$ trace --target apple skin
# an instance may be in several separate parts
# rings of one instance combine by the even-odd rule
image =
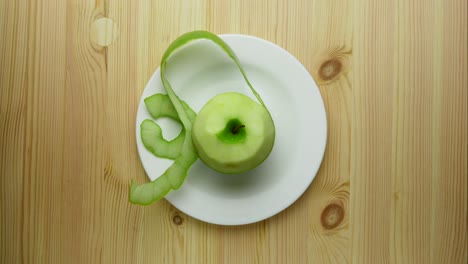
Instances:
[[[192,138],[195,149],[201,160],[209,167],[218,172],[228,174],[236,174],[245,172],[255,168],[263,162],[270,154],[274,145],[275,137],[275,130],[274,123],[267,109],[247,96],[236,92],[230,92],[217,95],[207,102],[195,118],[192,129]]]

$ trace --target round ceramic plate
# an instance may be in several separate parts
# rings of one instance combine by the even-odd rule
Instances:
[[[179,190],[170,192],[165,198],[181,211],[193,217],[206,222],[223,225],[236,225],[247,224],[263,220],[280,212],[296,201],[308,187],[314,178],[321,164],[326,145],[327,133],[327,119],[323,101],[318,88],[310,74],[297,59],[283,49],[268,41],[255,37],[243,35],[220,35],[227,42],[239,58],[251,82],[269,109],[274,120],[276,131],[275,145],[269,157],[258,167],[244,174],[230,175],[221,174],[212,170],[199,160],[192,166],[183,185]],[[208,100],[220,93],[232,91],[240,92],[255,99],[232,60],[219,47],[207,40],[199,40],[186,45],[172,56],[168,62],[166,75],[177,95],[197,112],[201,109]],[[146,150],[142,143],[140,135],[140,125],[143,120],[151,118],[144,104],[143,99],[156,93],[165,93],[158,69],[150,79],[142,95],[136,118],[136,141],[141,161],[149,178],[153,180],[163,173],[174,161],[156,157]],[[181,125],[169,119],[162,118],[155,120],[163,128],[163,136],[167,139],[172,139],[181,131]]]

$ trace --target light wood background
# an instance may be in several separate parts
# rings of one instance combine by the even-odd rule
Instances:
[[[302,0],[221,1],[211,0],[77,0],[61,1],[39,0],[0,0],[0,263],[404,263],[467,263],[468,135],[467,0],[388,1]],[[165,200],[148,207],[139,207],[127,203],[129,179],[147,180],[136,150],[134,125],[138,101],[146,82],[159,65],[162,53],[170,42],[179,35],[193,29],[204,29],[217,33],[240,33],[254,35],[275,42],[296,56],[307,68],[319,85],[328,111],[329,137],[326,155],[318,176],[305,194],[287,210],[267,220],[246,226],[226,227],[203,223],[179,212]]]

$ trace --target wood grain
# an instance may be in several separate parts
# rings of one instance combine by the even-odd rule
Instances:
[[[237,1],[198,0],[188,1],[120,1],[116,0],[22,1],[0,0],[0,212],[0,263],[468,263],[468,21],[467,2],[462,0],[396,1],[283,0]],[[307,192],[295,203],[283,212],[267,220],[246,226],[226,227],[207,224],[184,214],[163,200],[148,207],[133,206],[127,202],[129,179],[147,180],[136,151],[134,123],[138,101],[146,83],[156,68],[167,45],[180,34],[195,29],[204,29],[217,33],[238,33],[254,35],[277,43],[299,59],[318,83],[326,106],[329,129],[327,151],[319,173]]]

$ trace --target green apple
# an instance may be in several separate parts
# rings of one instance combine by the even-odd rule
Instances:
[[[220,94],[209,100],[194,119],[192,130],[192,140],[196,151],[200,159],[209,167],[219,172],[228,174],[241,173],[251,170],[261,164],[270,154],[274,145],[275,135],[275,130],[274,123],[267,109],[247,96],[236,92],[229,92]]]

